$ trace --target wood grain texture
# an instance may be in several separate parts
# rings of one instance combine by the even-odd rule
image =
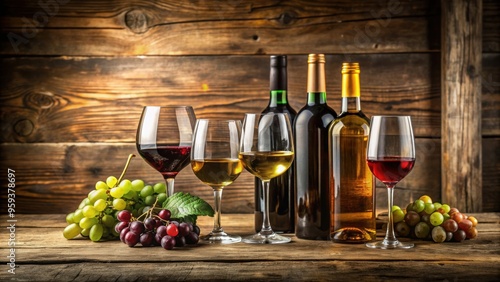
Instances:
[[[134,144],[121,143],[112,145],[104,143],[93,144],[79,143],[44,144],[22,144],[10,143],[1,145],[2,155],[0,162],[0,168],[5,171],[9,168],[16,170],[16,211],[20,213],[63,213],[73,211],[87,194],[91,191],[98,180],[104,180],[110,175],[119,176],[129,154],[136,154],[136,149]],[[417,139],[417,148],[419,159],[410,175],[398,186],[411,189],[415,197],[424,194],[428,194],[435,199],[439,198],[440,172],[439,139]],[[222,205],[223,212],[242,213],[253,213],[254,197],[254,177],[245,170],[233,184],[224,189]],[[213,190],[199,181],[188,165],[176,178],[176,191],[182,191],[189,192],[198,196],[213,204]],[[148,165],[137,154],[128,170],[126,177],[131,180],[138,178],[152,184],[163,181],[161,175]],[[402,193],[396,197],[398,204],[406,205],[409,200],[408,193]],[[5,200],[7,192],[2,189],[1,196]],[[7,206],[1,206],[0,210],[4,211]],[[387,207],[382,203],[382,208]]]
[[[476,189],[482,186],[481,99],[482,37],[482,0],[474,0],[472,1],[442,1],[442,84],[442,181],[441,192],[443,200],[463,211],[470,212],[477,212],[482,210],[482,189]]]
[[[0,142],[135,142],[135,132],[142,108],[146,105],[192,105],[199,118],[243,118],[245,112],[259,112],[267,105],[269,97],[269,56],[182,56],[178,57],[114,58],[61,57],[55,58],[16,58],[0,59],[4,71],[0,79],[0,106],[2,110]],[[413,54],[327,55],[326,75],[329,104],[340,113],[340,71],[342,62],[348,60],[359,61],[361,68],[362,101],[364,112],[370,116],[374,114],[412,114],[416,137],[439,137],[440,128],[439,54]],[[289,56],[289,102],[298,111],[306,103],[306,92],[307,55]],[[492,116],[493,125],[497,124],[500,117]],[[495,59],[500,63],[500,56]],[[495,95],[486,97],[494,99]]]
[[[159,247],[146,248],[140,247],[131,248],[118,241],[95,243],[83,239],[65,240],[61,234],[65,224],[64,215],[19,215],[16,232],[16,256],[18,265],[15,277],[17,281],[93,281],[97,280],[114,281],[164,281],[168,275],[168,280],[207,281],[284,281],[327,281],[337,276],[350,281],[378,281],[467,280],[496,281],[500,273],[498,266],[500,262],[500,239],[499,213],[473,214],[479,221],[477,238],[459,243],[435,243],[427,241],[415,240],[416,248],[402,252],[384,252],[367,248],[363,245],[345,244],[334,244],[329,241],[301,240],[290,234],[292,242],[288,244],[272,245],[251,245],[242,243],[226,245],[197,245],[167,252]],[[245,236],[253,232],[253,214],[226,214],[224,221],[225,231]],[[212,218],[200,217],[198,222],[203,235],[212,229]],[[0,277],[3,282],[14,276],[2,270]],[[0,241],[8,242],[8,232],[1,232]],[[2,252],[8,253],[6,244],[0,246]],[[378,240],[382,239],[383,231],[378,229]],[[0,260],[5,265],[7,258],[3,256]],[[6,222],[6,217],[2,216],[0,222]]]
[[[0,54],[13,55],[79,55],[92,56],[140,55],[263,54],[280,53],[293,54],[326,53],[406,52],[437,50],[439,46],[439,38],[435,36],[439,30],[437,7],[427,1],[400,1],[384,2],[371,0],[362,2],[340,1],[317,1],[313,3],[297,0],[284,3],[277,1],[232,1],[228,2],[192,1],[91,1],[75,0],[48,8],[49,14],[34,1],[4,1],[0,22],[3,27],[0,31]]]

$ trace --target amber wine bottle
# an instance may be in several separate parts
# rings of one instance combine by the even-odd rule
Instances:
[[[293,165],[285,173],[270,180],[269,188],[269,213],[271,226],[275,232],[286,233],[294,233],[294,220],[295,216],[294,207],[294,170]],[[262,113],[274,112],[277,113],[288,113],[292,125],[296,116],[296,111],[289,105],[287,97],[287,57],[283,55],[270,56],[270,97],[268,106],[264,109]],[[258,233],[261,230],[265,205],[263,195],[262,182],[259,178],[255,178],[255,229]]]
[[[361,111],[360,100],[360,82],[359,78],[360,70],[358,63],[342,63],[342,112],[332,123],[329,130],[330,155],[331,203],[331,238],[332,242],[349,243],[364,243],[375,239],[376,233],[375,208],[375,183],[374,178],[367,164],[366,154],[369,131],[369,118]]]
[[[295,158],[296,188],[296,237],[305,239],[328,240],[330,235],[330,205],[328,163],[328,127],[337,115],[335,111],[327,105],[325,73],[325,56],[321,54],[309,54],[308,59],[307,92],[307,104],[299,111],[294,125],[296,152]]]

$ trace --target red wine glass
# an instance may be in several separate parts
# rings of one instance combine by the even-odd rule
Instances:
[[[156,106],[145,106],[143,110],[137,131],[136,138],[136,146],[138,151],[141,156],[148,164],[161,173],[166,182],[167,188],[167,195],[170,196],[174,193],[174,179],[179,172],[190,163],[190,156],[192,140],[192,135],[196,119],[193,109],[189,106],[168,106],[164,107]]]
[[[405,242],[401,242],[395,238],[392,212],[394,187],[401,180],[412,170],[415,160],[415,150],[414,139],[410,116],[373,116],[371,119],[371,126],[368,143],[367,156],[368,165],[374,176],[386,185],[388,193],[388,223],[385,237],[383,241],[373,242],[366,243],[366,247],[381,249],[410,248],[414,247],[414,243]]]

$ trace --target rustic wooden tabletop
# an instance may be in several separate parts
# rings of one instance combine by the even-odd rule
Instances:
[[[301,240],[290,234],[292,243],[280,245],[254,245],[242,243],[227,245],[200,244],[168,251],[160,247],[129,247],[118,241],[113,241],[94,243],[83,238],[67,240],[61,234],[66,224],[63,215],[16,215],[15,223],[4,216],[0,217],[3,231],[0,236],[1,262],[0,281],[172,281],[176,280],[195,281],[203,280],[218,281],[238,280],[281,281],[322,281],[329,280],[352,281],[385,281],[389,280],[412,281],[430,280],[451,281],[500,281],[500,213],[474,214],[480,222],[478,226],[479,234],[478,238],[460,243],[435,243],[427,241],[415,241],[416,248],[408,250],[373,250],[361,245],[334,244],[329,241],[317,241]],[[222,222],[227,232],[243,235],[253,234],[253,214],[223,214]],[[204,234],[212,229],[212,218],[200,217],[198,222]],[[11,269],[10,261],[15,264],[14,272]],[[15,224],[15,229],[8,228],[11,224]]]

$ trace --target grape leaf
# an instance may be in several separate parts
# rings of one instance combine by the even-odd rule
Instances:
[[[207,202],[200,198],[192,195],[188,193],[180,192],[176,192],[165,200],[162,205],[163,208],[170,210],[171,214],[171,218],[176,219],[183,221],[189,222],[196,223],[197,216],[209,216],[213,217],[214,213],[213,209]]]

